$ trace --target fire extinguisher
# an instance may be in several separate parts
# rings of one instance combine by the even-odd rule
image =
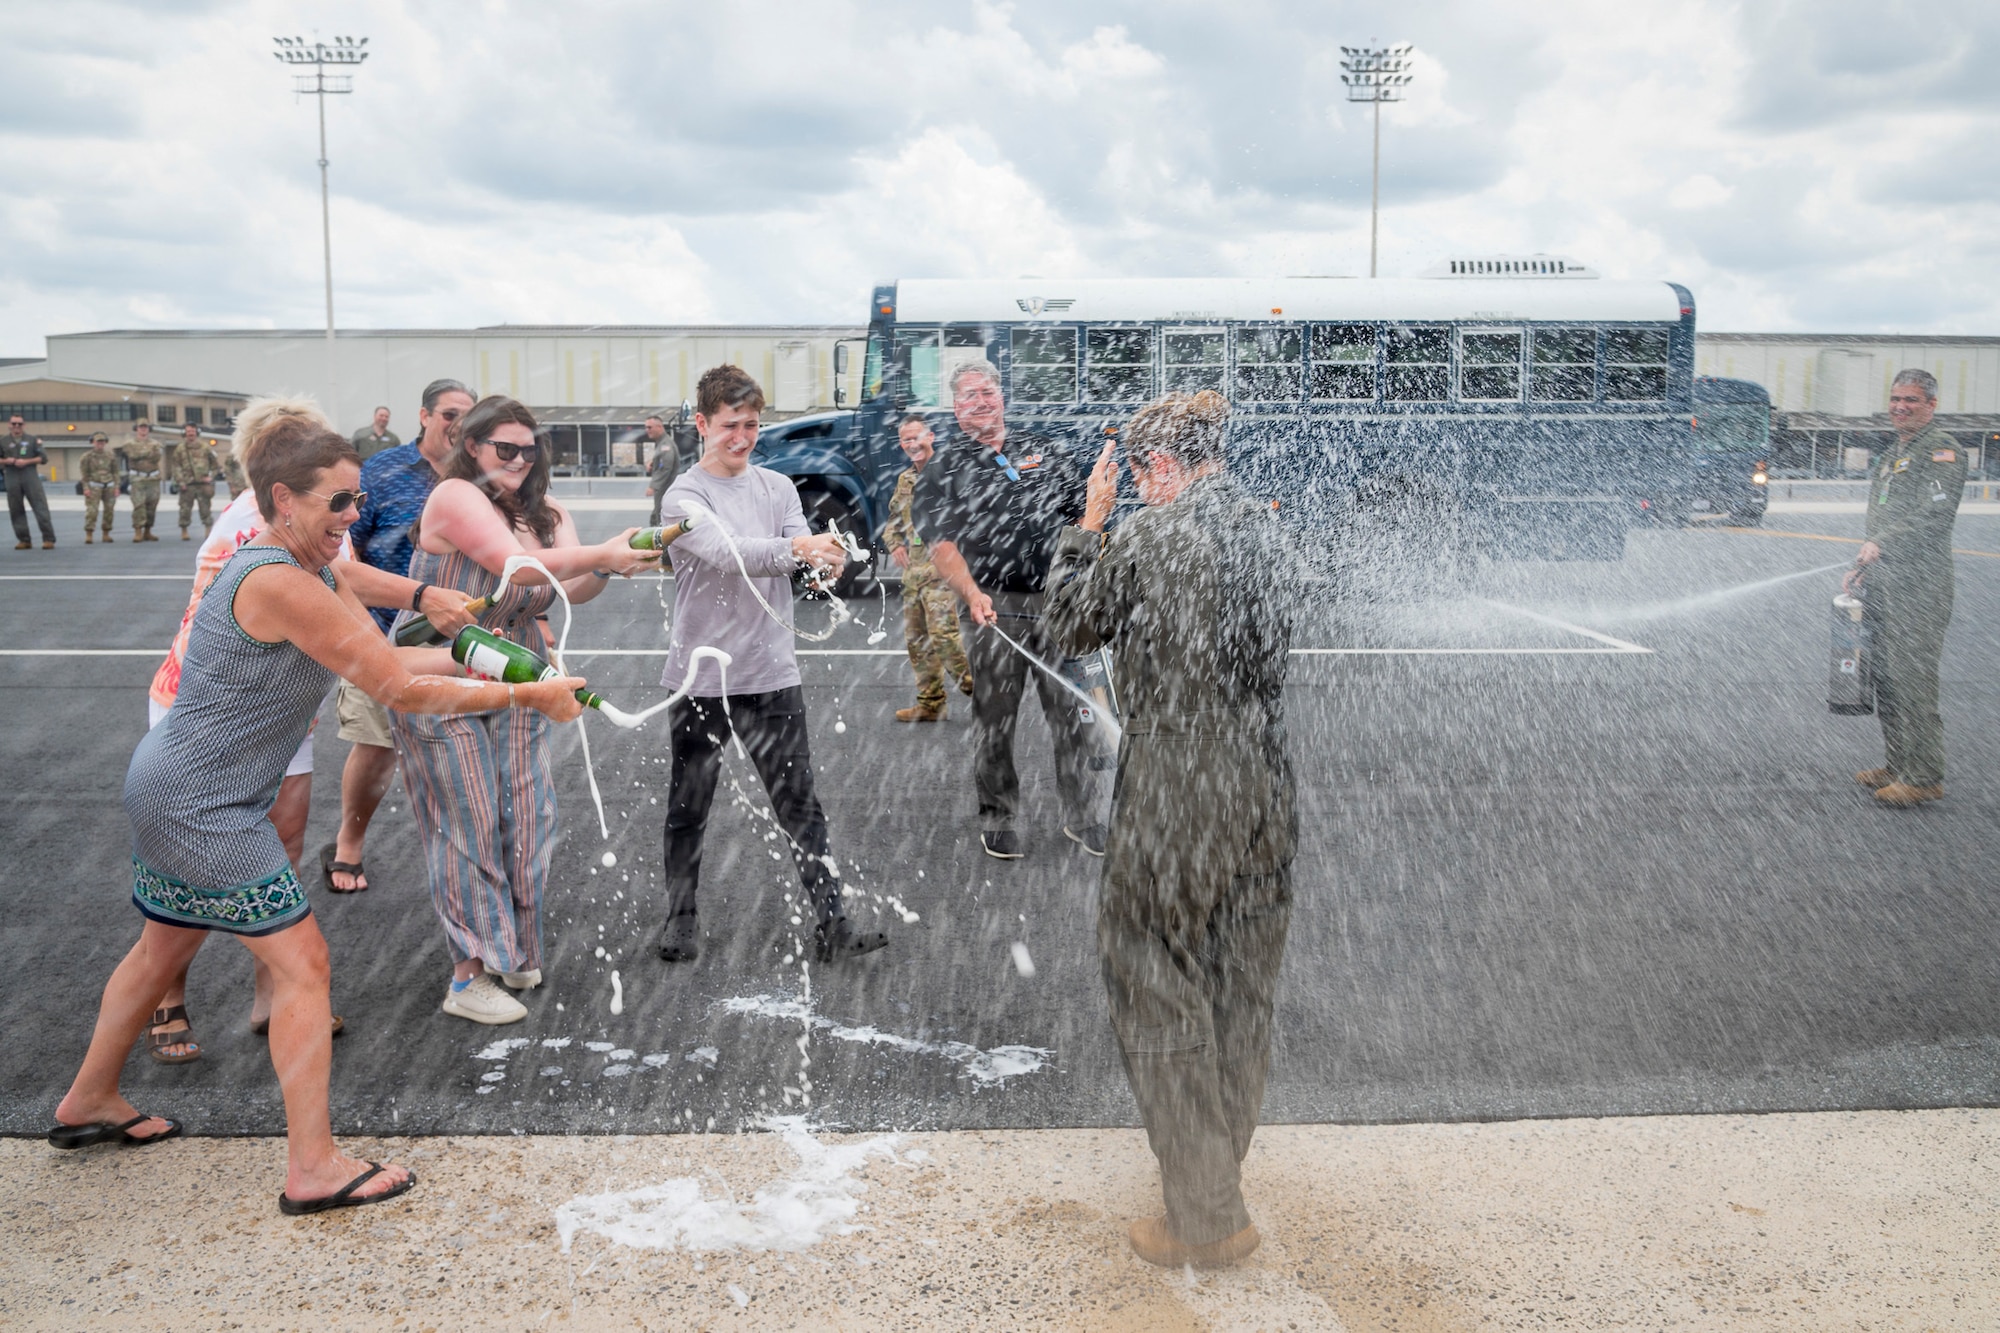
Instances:
[[[1841,715],[1867,715],[1875,712],[1875,692],[1870,671],[1870,647],[1871,627],[1864,617],[1864,605],[1861,598],[1843,592],[1833,598],[1828,701],[1830,712]]]

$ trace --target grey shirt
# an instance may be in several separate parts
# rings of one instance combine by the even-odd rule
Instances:
[[[794,485],[783,475],[753,465],[738,477],[721,479],[698,465],[681,474],[666,491],[661,508],[662,523],[672,524],[692,511],[700,513],[696,526],[667,549],[676,584],[675,615],[663,685],[677,689],[685,679],[692,652],[698,646],[718,647],[732,657],[725,685],[731,695],[765,693],[801,684],[795,653],[791,575],[800,565],[791,550],[791,538],[810,533]],[[692,693],[703,698],[724,694],[724,680],[712,659],[704,659]],[[753,586],[776,615],[773,619],[750,593]]]

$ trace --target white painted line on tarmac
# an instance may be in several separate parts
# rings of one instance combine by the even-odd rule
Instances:
[[[141,649],[30,649],[0,650],[0,657],[126,657],[135,656],[164,658],[167,650],[163,648],[145,648]]]
[[[147,580],[192,583],[194,570],[178,574],[122,575],[114,574],[66,574],[44,575],[0,575],[0,581],[143,581]]]
[[[1403,655],[1426,656],[1477,655],[1498,656],[1583,655],[1632,655],[1636,649],[1624,647],[1483,647],[1431,648],[1296,648],[1289,651],[1295,656],[1350,655]],[[1638,648],[1635,652],[1650,653],[1650,649]]]
[[[1289,651],[1295,656],[1447,656],[1464,655],[1485,656],[1628,655],[1653,651],[1642,647],[1473,647],[1457,648],[1415,647],[1407,648],[1296,648]],[[0,650],[0,657],[163,657],[165,648],[121,649],[55,649]],[[601,657],[668,657],[667,649],[574,649],[564,655],[573,660]],[[863,649],[859,650],[799,650],[800,657],[906,657],[904,650]]]
[[[1620,652],[1639,654],[1652,654],[1652,649],[1610,636],[1594,630],[1523,608],[1488,599],[1481,599],[1484,605],[1603,643]]]

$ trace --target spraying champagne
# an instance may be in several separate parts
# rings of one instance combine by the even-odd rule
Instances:
[[[558,677],[564,674],[530,649],[503,638],[477,625],[469,625],[458,633],[451,646],[452,657],[474,677],[511,684],[532,683]],[[602,709],[605,701],[595,692],[580,688],[574,692],[578,701],[588,707]]]
[[[634,550],[663,550],[697,524],[691,514],[672,525],[644,528],[635,532],[627,544]],[[430,646],[444,643],[447,637],[435,629],[427,616],[417,615],[394,631],[393,641],[397,646],[406,647]],[[495,597],[487,594],[467,604],[466,613],[476,617],[493,606]]]

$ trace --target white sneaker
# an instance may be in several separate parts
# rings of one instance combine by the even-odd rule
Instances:
[[[503,972],[483,963],[485,975],[498,978],[505,986],[513,990],[520,991],[532,989],[540,985],[542,981],[542,972],[538,968],[520,972]]]
[[[479,1023],[491,1025],[511,1024],[527,1017],[528,1011],[520,1002],[501,989],[490,976],[476,976],[462,989],[449,988],[441,1007],[443,1012]]]

